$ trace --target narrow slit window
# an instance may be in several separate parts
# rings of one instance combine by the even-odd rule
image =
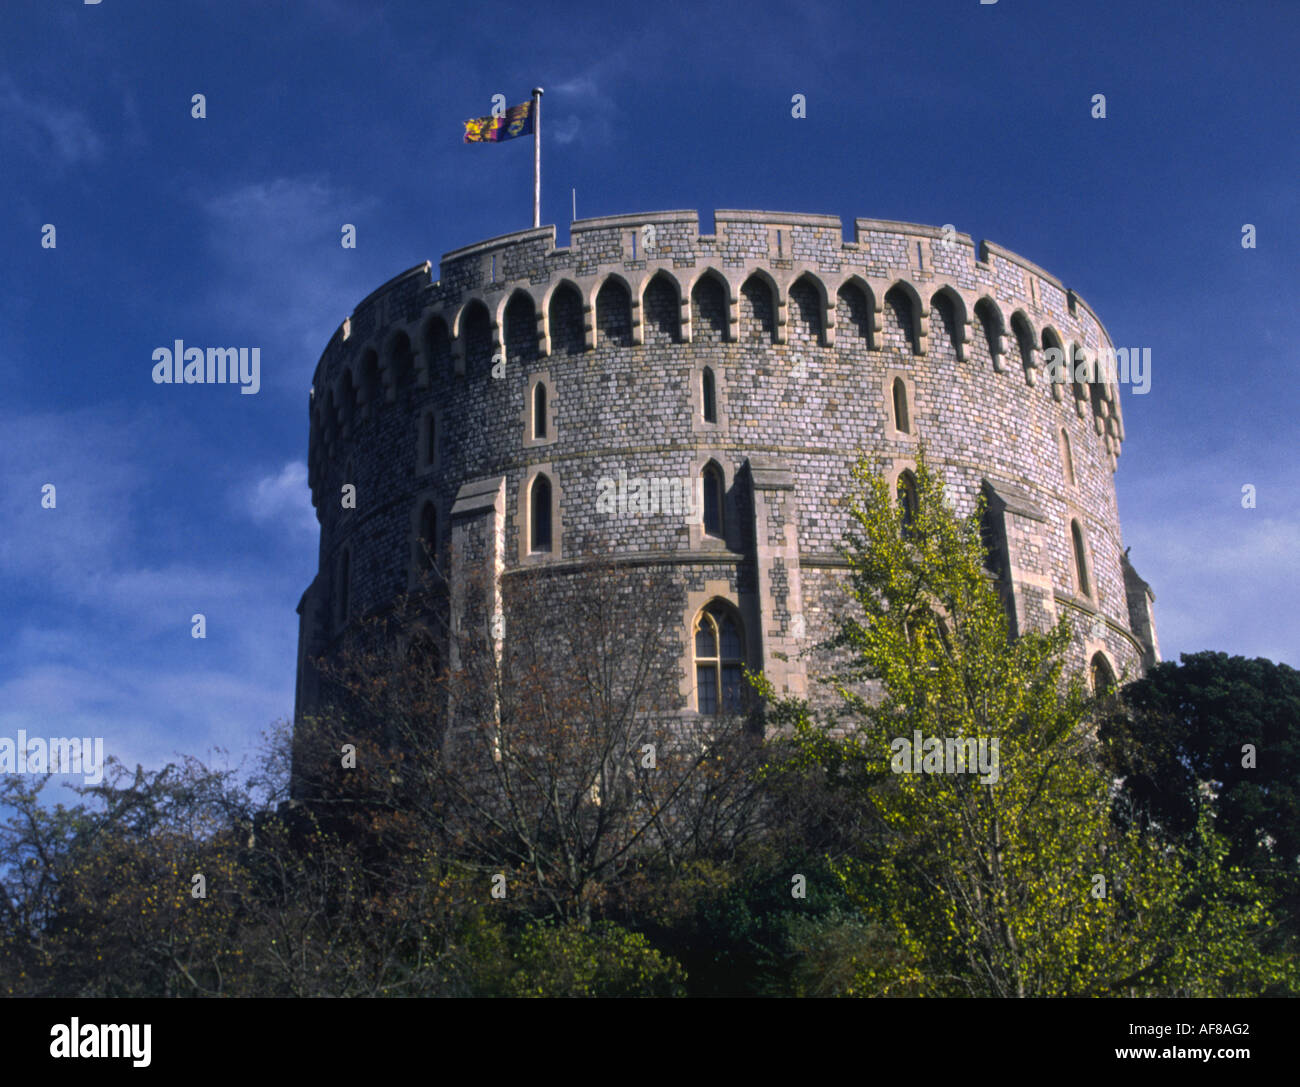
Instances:
[[[910,416],[905,383],[901,378],[895,378],[892,387],[895,427],[898,432],[906,434],[911,434],[910,421]]]
[[[1090,582],[1088,575],[1084,540],[1082,530],[1077,520],[1071,522],[1071,534],[1075,567],[1076,581],[1080,595],[1087,597],[1091,595]]]
[[[724,489],[721,471],[716,465],[711,463],[703,469],[703,520],[704,530],[707,535],[720,538],[724,537],[724,524],[723,509]]]
[[[543,439],[547,437],[547,391],[546,386],[543,382],[539,382],[534,389],[533,406],[533,422],[534,438]]]
[[[902,517],[902,531],[904,538],[914,538],[916,531],[916,525],[919,513],[919,506],[915,476],[909,471],[904,471],[899,477],[897,485],[897,495]]]
[[[531,551],[535,553],[548,553],[552,550],[551,483],[545,475],[539,475],[533,482],[530,499],[530,521]]]
[[[1073,487],[1076,483],[1076,478],[1072,452],[1068,435],[1063,429],[1060,433],[1061,445],[1061,452],[1065,482]]]
[[[419,527],[420,568],[426,571],[432,569],[436,561],[437,549],[437,517],[436,510],[432,502],[426,502],[422,508],[420,516]]]

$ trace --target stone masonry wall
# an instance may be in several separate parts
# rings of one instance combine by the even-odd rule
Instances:
[[[310,409],[309,480],[321,525],[319,575],[301,607],[303,643],[325,653],[349,618],[382,609],[412,582],[418,506],[435,504],[441,554],[451,543],[456,497],[472,482],[504,478],[504,570],[609,555],[679,568],[684,598],[662,606],[688,610],[713,590],[741,609],[751,663],[771,667],[770,646],[806,644],[821,638],[842,598],[840,547],[851,465],[861,452],[895,476],[915,460],[919,441],[952,486],[958,513],[970,512],[983,486],[1019,496],[1004,517],[1020,624],[1038,627],[1066,610],[1079,628],[1079,661],[1103,651],[1116,674],[1139,672],[1155,633],[1135,635],[1123,563],[1113,475],[1124,434],[1117,387],[1106,386],[1093,398],[1052,382],[1044,367],[1043,338],[1094,353],[1111,342],[1088,305],[1043,270],[1002,248],[929,226],[858,219],[849,243],[836,216],[717,211],[714,235],[699,235],[696,213],[673,211],[575,222],[569,247],[556,249],[553,226],[518,232],[447,253],[435,282],[427,262],[398,276],[365,299],[332,337],[315,372]],[[712,461],[726,488],[721,539],[678,513],[610,514],[597,507],[604,480],[697,479]],[[527,532],[533,481],[542,472],[552,483],[554,542],[550,553],[531,553]],[[1077,591],[1070,520],[1084,530],[1091,592]],[[544,382],[552,419],[541,436],[530,433],[531,391]],[[890,396],[895,377],[909,390],[910,432],[899,429]],[[350,555],[348,618],[333,605],[343,549]],[[705,366],[715,379],[716,423],[704,418],[701,388]],[[755,485],[748,468],[759,462],[793,483]],[[421,455],[421,418],[434,415],[436,449]],[[366,401],[366,359],[380,361],[375,400]],[[689,638],[683,635],[683,698],[689,703]],[[1061,452],[1063,430],[1073,458],[1074,482],[1067,480]],[[344,509],[339,498],[347,482],[357,487],[356,509]],[[1012,327],[1013,314],[1030,329],[1025,350]],[[790,606],[801,572],[801,611]]]

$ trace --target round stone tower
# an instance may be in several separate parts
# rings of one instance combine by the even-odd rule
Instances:
[[[905,493],[920,440],[949,483],[957,511],[968,514],[981,491],[988,497],[989,566],[1017,630],[1041,629],[1065,611],[1074,618],[1076,665],[1090,667],[1095,680],[1137,674],[1159,658],[1149,588],[1129,565],[1121,540],[1113,478],[1124,433],[1117,383],[1083,377],[1114,346],[1090,306],[1051,275],[1013,253],[947,229],[859,218],[847,243],[838,216],[718,210],[713,235],[700,235],[696,212],[677,211],[574,221],[568,248],[556,248],[553,226],[513,233],[445,254],[435,281],[428,262],[401,274],[368,296],[332,337],[315,371],[310,406],[309,481],[321,526],[319,571],[300,603],[298,714],[314,711],[323,694],[312,660],[330,654],[355,619],[384,610],[415,586],[432,558],[445,577],[444,606],[479,623],[496,609],[466,595],[492,593],[518,571],[547,564],[560,578],[592,560],[668,567],[677,593],[642,605],[669,610],[682,635],[676,653],[683,716],[728,709],[740,663],[764,670],[779,691],[810,694],[804,649],[821,639],[844,596],[845,564],[839,554],[852,464],[862,451],[882,462]]]

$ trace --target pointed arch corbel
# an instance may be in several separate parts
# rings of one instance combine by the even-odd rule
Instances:
[[[660,266],[652,269],[647,267],[644,275],[638,281],[638,290],[633,300],[634,342],[644,343],[644,294],[657,277],[666,279],[676,294],[678,309],[678,340],[684,342],[689,330],[689,324],[683,324],[683,313],[689,322],[689,294],[684,293],[682,282],[669,267]],[[637,339],[636,335],[638,328],[641,333],[641,339]]]
[[[1038,335],[1032,322],[1023,308],[1018,308],[1012,314],[1009,322],[1012,334],[1017,340],[1018,348],[1024,359],[1024,374],[1027,386],[1034,387],[1037,383],[1038,375],[1042,366],[1042,360]]]
[[[435,326],[441,325],[449,346],[452,339],[444,312],[435,308],[429,308],[423,315],[418,323],[419,331],[419,342],[416,351],[416,382],[419,389],[427,389],[431,387],[434,371],[433,353],[431,348]]]
[[[972,292],[970,306],[974,325],[978,325],[981,334],[984,334],[984,324],[980,317],[981,311],[989,314],[993,334],[990,341],[991,360],[994,371],[998,373],[1007,372],[1006,360],[1008,327],[1002,309],[992,295],[987,293],[976,296]]]
[[[930,306],[928,302],[908,279],[900,277],[893,280],[889,285],[886,292],[898,288],[906,294],[911,302],[914,346],[912,354],[921,356],[928,355]]]
[[[450,331],[451,339],[451,350],[455,373],[462,377],[466,375],[465,317],[476,306],[482,306],[487,314],[490,348],[490,354],[494,356],[503,349],[500,340],[500,326],[493,317],[492,308],[482,296],[475,292],[465,299],[456,312]]]
[[[506,327],[506,312],[517,297],[522,297],[532,308],[533,319],[531,332],[533,343],[536,347],[540,347],[539,329],[541,325],[538,298],[534,292],[519,286],[511,290],[501,292],[502,296],[497,303],[494,318],[494,326],[502,330],[500,349],[503,358],[507,357],[505,340],[509,333]],[[493,349],[494,354],[499,349],[495,343]]]
[[[705,265],[684,287],[686,302],[683,313],[692,318],[694,294],[697,287],[705,279],[713,279],[720,285],[724,296],[725,326],[723,330],[724,342],[735,342],[738,323],[738,310],[736,306],[737,299],[731,280],[715,267]],[[683,342],[693,342],[693,320],[688,324],[683,324]]]
[[[385,402],[396,403],[398,387],[398,376],[394,367],[394,354],[397,344],[405,338],[407,350],[411,353],[411,381],[415,380],[415,369],[417,365],[416,353],[417,349],[411,337],[411,328],[403,323],[390,328],[382,342],[383,346],[379,352],[380,379]]]
[[[962,293],[950,284],[944,283],[937,287],[931,294],[931,301],[937,296],[941,295],[947,299],[953,308],[954,324],[954,350],[958,361],[967,361],[970,336],[971,309]]]
[[[587,296],[581,285],[572,278],[564,277],[549,284],[539,299],[535,297],[536,311],[539,327],[538,343],[539,357],[544,358],[549,357],[553,351],[553,331],[551,325],[550,315],[553,299],[557,291],[566,286],[577,292],[581,305],[585,348],[590,348],[590,338],[587,332],[588,318],[587,314],[588,302]]]
[[[1057,380],[1063,374],[1055,370],[1055,356],[1049,352],[1059,352],[1063,372],[1072,369],[1072,363],[1067,353],[1067,349],[1064,339],[1053,325],[1045,325],[1039,335],[1039,339],[1045,376],[1048,380],[1052,399],[1058,403],[1062,402],[1065,381]],[[1066,373],[1067,381],[1070,374]]]
[[[738,295],[743,291],[744,284],[752,278],[757,278],[765,287],[769,294],[772,308],[773,320],[772,344],[786,343],[784,327],[786,319],[785,296],[785,289],[768,270],[760,266],[748,270]]]
[[[787,301],[790,288],[801,280],[807,280],[813,288],[819,300],[821,323],[819,346],[834,346],[834,332],[835,308],[830,301],[830,296],[826,282],[817,267],[801,261],[790,270],[786,294]]]
[[[837,300],[841,291],[848,287],[852,287],[862,292],[866,302],[867,334],[867,349],[876,349],[879,343],[879,329],[880,311],[878,307],[878,287],[860,273],[850,273],[835,284],[835,292]]]

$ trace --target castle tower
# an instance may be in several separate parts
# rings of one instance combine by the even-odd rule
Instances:
[[[1099,680],[1139,673],[1159,658],[1150,590],[1124,557],[1113,480],[1124,432],[1117,384],[1077,381],[1059,362],[1095,360],[1113,347],[1091,307],[1049,273],[997,246],[938,228],[859,218],[847,243],[838,216],[718,210],[713,235],[700,235],[696,212],[674,211],[575,221],[568,248],[555,248],[554,226],[517,232],[447,253],[435,282],[428,262],[399,275],[366,298],[329,341],[314,376],[310,406],[309,482],[321,525],[319,573],[301,599],[297,714],[311,713],[322,697],[312,659],[332,653],[351,621],[386,608],[419,580],[426,538],[446,571],[451,622],[490,623],[504,581],[521,570],[550,565],[561,576],[594,554],[672,569],[678,597],[645,604],[669,609],[682,634],[677,658],[682,716],[716,713],[731,697],[726,678],[740,662],[764,670],[780,692],[811,693],[801,650],[825,636],[844,596],[845,564],[839,554],[852,464],[862,450],[886,462],[893,482],[904,486],[920,440],[949,482],[958,513],[970,513],[981,491],[987,496],[990,569],[1018,630],[1041,629],[1068,612],[1078,632],[1073,661]],[[340,502],[345,483],[356,487],[355,509]],[[637,508],[637,490],[655,506],[652,513]]]

